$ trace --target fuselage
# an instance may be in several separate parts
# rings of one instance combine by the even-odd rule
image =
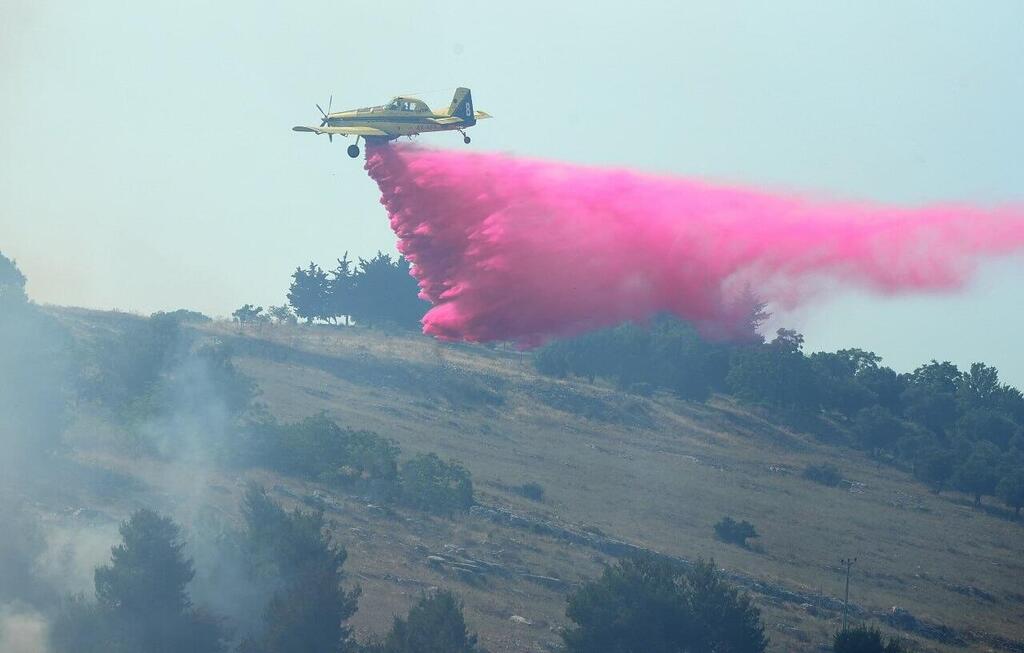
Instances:
[[[328,114],[325,126],[332,127],[362,126],[375,128],[388,133],[390,138],[428,132],[460,129],[475,125],[476,119],[460,120],[444,123],[436,121],[450,119],[449,114],[432,111],[424,102],[414,98],[395,98],[389,104],[337,112]]]

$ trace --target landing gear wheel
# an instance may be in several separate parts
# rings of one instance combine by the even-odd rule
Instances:
[[[471,142],[471,138],[468,136],[464,136],[464,140],[463,138],[465,144],[469,144]]]
[[[359,157],[360,152],[360,148],[355,144],[348,146],[347,151],[348,155],[353,158]]]

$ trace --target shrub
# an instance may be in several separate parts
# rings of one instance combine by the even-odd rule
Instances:
[[[563,631],[563,639],[567,653],[602,653],[692,651],[728,651],[736,653],[762,653],[767,644],[759,612],[748,598],[729,585],[711,563],[698,562],[690,568],[649,554],[607,567],[599,579],[585,584],[569,597],[566,615],[575,625]]]
[[[899,640],[893,638],[885,642],[880,631],[876,627],[862,626],[856,626],[837,633],[834,637],[832,650],[836,653],[903,653],[904,649]]]
[[[842,478],[839,468],[830,463],[824,463],[819,465],[810,465],[805,468],[802,475],[806,479],[831,487],[835,487],[841,482]]]
[[[370,431],[343,428],[330,419],[324,412],[298,422],[282,424],[270,419],[254,423],[249,428],[247,441],[244,445],[246,462],[291,474],[303,476],[355,491],[368,493],[382,500],[390,501],[396,497],[398,490],[397,460],[399,449],[392,441]]]
[[[442,514],[447,514],[468,509],[473,503],[473,489],[470,473],[457,461],[444,462],[434,453],[418,455],[403,465],[400,474],[400,498],[403,504],[419,509]]]
[[[466,628],[461,601],[450,591],[442,590],[423,596],[412,606],[406,619],[395,617],[392,628],[382,644],[371,644],[365,648],[368,653],[486,653],[477,644],[477,636]]]
[[[760,537],[751,523],[745,520],[738,522],[730,517],[726,516],[714,525],[714,530],[717,537],[724,542],[735,544],[745,548],[749,547],[746,541],[746,539]]]

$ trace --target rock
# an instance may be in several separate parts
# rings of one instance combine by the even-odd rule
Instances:
[[[509,617],[509,621],[516,624],[530,626],[534,624],[531,621],[519,615],[512,615]]]

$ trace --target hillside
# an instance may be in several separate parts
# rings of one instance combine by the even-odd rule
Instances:
[[[258,480],[286,504],[313,503],[325,509],[337,541],[348,549],[347,574],[364,589],[354,623],[358,633],[381,632],[427,587],[451,586],[465,601],[467,620],[493,652],[556,650],[568,589],[599,574],[603,564],[637,547],[688,560],[711,557],[757,599],[775,651],[818,651],[839,625],[843,583],[839,559],[857,557],[850,589],[854,617],[875,619],[930,650],[1024,651],[1024,527],[993,511],[975,509],[968,498],[949,493],[936,495],[902,471],[874,462],[862,453],[778,425],[769,414],[718,396],[705,403],[683,401],[659,392],[646,398],[581,380],[557,381],[535,373],[528,352],[444,344],[419,336],[346,328],[272,325],[244,331],[223,322],[196,326],[203,338],[226,342],[239,370],[255,382],[267,411],[281,420],[298,420],[323,411],[343,425],[375,431],[397,441],[405,456],[429,451],[460,460],[473,475],[478,507],[450,518],[376,505],[354,495],[338,494],[309,481],[258,470],[183,468],[160,458],[134,456],[112,444],[111,425],[88,410],[75,413],[66,438],[80,464],[117,473],[131,494],[69,484],[37,502],[41,511],[64,516],[70,496],[89,512],[59,519],[90,519],[104,533],[136,505],[180,511],[185,497],[194,518],[237,520],[237,504],[247,480]],[[715,540],[713,524],[726,515],[753,522],[761,536],[751,550]],[[130,316],[62,309],[59,319],[80,337]],[[828,461],[840,467],[845,482],[831,489],[800,477],[805,466]],[[511,489],[526,482],[543,486],[543,502],[528,500]]]

